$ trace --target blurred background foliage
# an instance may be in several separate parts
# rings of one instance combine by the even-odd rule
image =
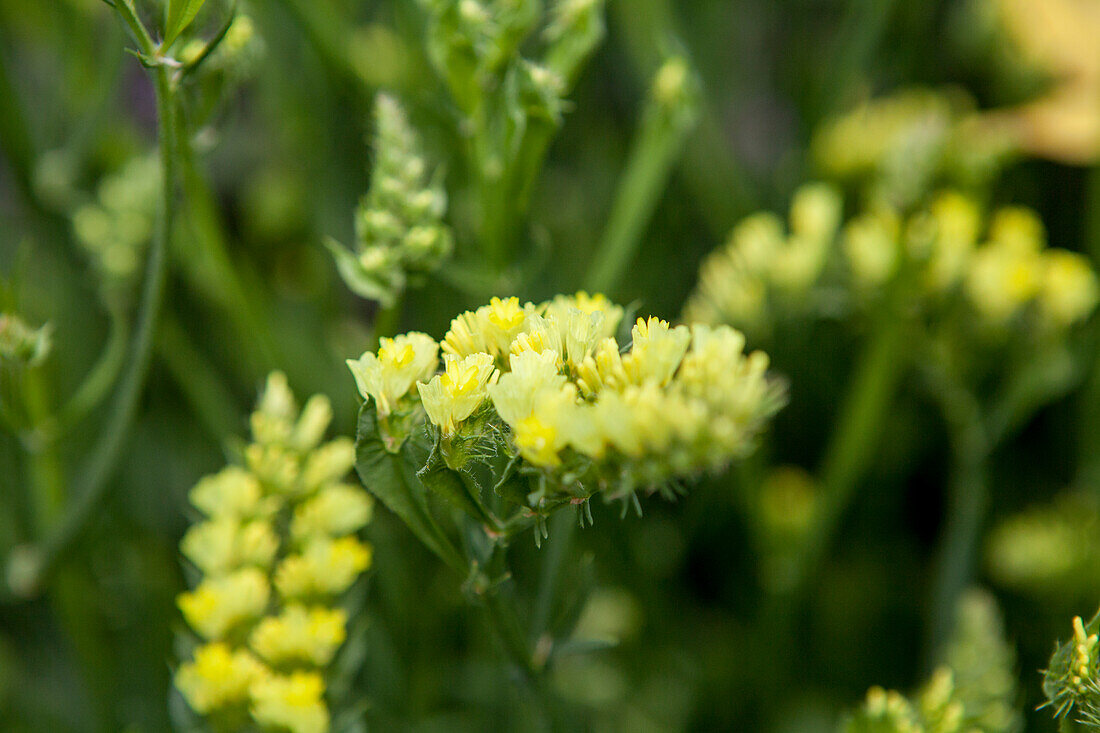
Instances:
[[[640,248],[609,297],[675,319],[696,284],[700,264],[743,216],[760,209],[785,212],[799,184],[823,177],[844,182],[853,212],[870,176],[901,206],[944,182],[964,187],[988,205],[1023,204],[1039,211],[1053,246],[1100,256],[1100,65],[1092,51],[1100,4],[1085,2],[842,0],[608,0],[606,37],[576,81],[542,171],[535,179],[517,267],[478,287],[460,287],[465,270],[409,289],[398,313],[385,313],[346,289],[324,241],[355,241],[355,208],[371,181],[371,110],[380,89],[399,97],[422,138],[425,156],[445,176],[457,263],[478,265],[474,193],[446,92],[425,52],[425,9],[411,0],[254,0],[184,94],[194,157],[184,162],[162,312],[153,337],[151,369],[104,494],[40,588],[18,586],[25,548],[51,535],[94,463],[119,372],[125,369],[158,194],[155,99],[146,71],[123,50],[132,42],[110,7],[99,0],[0,1],[0,310],[50,330],[36,341],[5,320],[0,329],[24,350],[4,362],[0,448],[0,549],[10,586],[0,598],[0,728],[13,731],[168,730],[176,594],[185,586],[176,547],[190,517],[185,492],[225,462],[227,438],[240,434],[267,372],[281,368],[298,393],[330,396],[338,434],[353,435],[357,399],[343,360],[374,348],[380,312],[400,330],[443,334],[452,315],[501,292],[536,301],[586,286],[640,122],[650,80],[670,53],[688,58],[700,89],[691,131],[650,211],[641,206]],[[753,534],[770,515],[782,538],[827,444],[864,332],[827,317],[775,346],[774,369],[788,380],[791,403],[774,424],[763,461],[787,467],[760,502],[745,501],[736,476],[713,476],[676,502],[646,501],[644,518],[618,519],[618,507],[594,506],[595,528],[580,530],[563,568],[562,619],[578,620],[576,638],[617,640],[613,649],[563,658],[551,676],[558,727],[600,730],[829,730],[876,685],[912,691],[928,680],[935,661],[938,553],[950,514],[951,438],[937,410],[907,374],[879,424],[866,471],[801,593],[778,593],[776,560]],[[994,589],[1013,645],[1027,730],[1054,730],[1037,673],[1073,615],[1091,615],[1100,592],[1097,323],[1074,330],[1074,378],[996,447],[987,464],[991,494],[978,522],[987,538],[963,579]],[[367,533],[375,548],[357,684],[371,703],[366,720],[379,729],[450,730],[529,729],[528,704],[480,618],[464,604],[457,584],[391,514],[379,510]],[[914,89],[930,99],[888,170],[839,170],[817,134],[838,115],[881,96]],[[519,597],[533,598],[549,544],[516,543],[514,564]],[[941,140],[974,109],[991,110],[955,149],[996,148],[960,173]],[[230,8],[209,0],[177,48],[219,32]]]

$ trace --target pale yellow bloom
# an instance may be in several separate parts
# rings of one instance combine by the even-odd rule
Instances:
[[[303,492],[308,493],[328,483],[343,479],[355,464],[355,450],[354,441],[349,437],[341,436],[323,445],[309,453],[305,460],[301,476],[301,487]]]
[[[1042,221],[1034,210],[1020,206],[1010,206],[999,209],[993,216],[989,227],[988,240],[992,244],[1001,246],[1015,253],[1023,255],[1038,252],[1046,244],[1046,231]]]
[[[500,376],[496,383],[488,386],[487,390],[499,415],[505,422],[514,427],[521,421],[530,416],[540,395],[547,391],[560,391],[567,379],[559,373],[555,352],[541,352],[526,351],[510,355],[510,371]]]
[[[316,672],[295,671],[289,675],[270,674],[256,681],[251,688],[252,705],[251,710],[253,718],[262,725],[286,730],[292,733],[324,733],[329,730],[329,714],[323,698],[325,687],[323,678]]]
[[[451,321],[450,328],[441,343],[441,348],[444,354],[464,358],[479,353],[488,351],[488,347],[478,311],[467,311],[458,315]]]
[[[632,330],[633,342],[631,350],[622,360],[625,373],[631,383],[638,384],[651,380],[662,386],[667,384],[677,369],[688,347],[691,337],[689,329],[685,326],[670,327],[667,322],[655,317],[651,317],[647,320],[639,319]]]
[[[302,503],[295,509],[291,526],[291,536],[297,540],[302,540],[317,535],[338,537],[354,533],[368,523],[372,515],[373,499],[360,488],[352,485],[335,483],[324,487],[313,497]]]
[[[577,369],[577,383],[583,394],[590,397],[598,393],[605,388],[622,389],[628,381],[618,343],[614,338],[605,338],[597,345],[594,354],[588,356]]]
[[[190,492],[191,503],[208,517],[250,517],[266,513],[262,487],[256,477],[243,469],[235,466],[229,466],[216,474],[203,478]]]
[[[248,652],[243,650],[233,650],[224,642],[212,642],[199,647],[195,651],[193,661],[182,663],[175,676],[175,683],[189,704],[196,712],[203,714],[234,705],[242,705],[248,701],[250,686],[267,673],[266,668]]]
[[[576,388],[570,383],[556,390],[543,390],[538,393],[531,413],[513,425],[514,441],[521,455],[532,464],[543,467],[555,467],[561,463],[559,455],[569,442],[576,419]]]
[[[277,616],[266,617],[259,622],[248,639],[253,651],[269,663],[279,665],[291,662],[303,662],[320,667],[328,664],[346,637],[346,613],[340,609],[331,609],[320,606],[307,608],[299,604],[290,604]]]
[[[545,317],[536,312],[532,311],[527,314],[523,332],[517,335],[510,347],[510,354],[516,355],[526,352],[533,352],[538,354],[553,353],[555,360],[555,364],[559,369],[562,364],[562,354],[563,350],[561,330],[558,326],[556,317]]]
[[[220,575],[245,566],[269,568],[279,547],[279,541],[270,522],[261,518],[243,523],[234,517],[222,516],[192,526],[181,541],[181,552],[206,575]]]
[[[844,229],[843,246],[848,263],[856,282],[863,286],[878,287],[891,278],[897,269],[899,257],[899,241],[900,223],[895,213],[885,209],[857,217],[851,220]]]
[[[600,313],[602,317],[599,328],[599,339],[614,336],[623,316],[623,311],[622,307],[612,302],[602,294],[598,293],[590,295],[584,291],[579,291],[572,295],[557,295],[545,305],[545,313],[548,318],[555,319],[560,324],[565,324],[568,320],[568,314],[575,309],[587,314]]]
[[[316,447],[323,438],[325,432],[331,422],[333,416],[331,403],[326,396],[318,394],[311,397],[306,403],[302,410],[291,436],[291,444],[300,451],[307,451]]]
[[[478,309],[480,323],[488,350],[494,357],[509,353],[512,342],[521,331],[527,319],[527,310],[520,305],[517,297],[502,299],[493,296],[489,304]]]
[[[270,593],[270,586],[266,575],[258,569],[251,566],[220,577],[207,578],[193,591],[180,594],[176,602],[189,625],[205,639],[214,640],[222,638],[230,631],[242,623],[248,622],[262,615],[268,604]]]
[[[430,421],[441,429],[445,435],[453,434],[460,423],[471,415],[488,396],[487,385],[496,378],[493,356],[482,353],[476,353],[461,359],[448,355],[444,356],[445,371],[426,384],[418,384],[423,406]]]
[[[380,415],[384,416],[392,412],[398,401],[408,393],[416,382],[428,379],[437,369],[439,345],[428,335],[416,331],[393,338],[381,338],[378,353],[365,352],[358,361],[348,360],[348,365],[356,381],[360,394],[365,398],[374,397]]]
[[[1038,252],[1006,246],[988,245],[975,252],[966,282],[968,296],[977,310],[992,321],[1004,321],[1013,315],[1037,294],[1040,286],[1041,260]]]
[[[336,595],[346,590],[371,563],[372,553],[370,546],[363,543],[353,536],[333,540],[325,537],[315,537],[310,540],[301,554],[289,555],[280,562],[275,573],[275,585],[283,599]]]
[[[1090,316],[1100,300],[1100,286],[1087,258],[1080,254],[1060,249],[1050,249],[1043,254],[1043,266],[1038,301],[1045,315],[1057,326],[1066,326]]]
[[[843,200],[839,191],[829,184],[821,183],[810,183],[802,186],[795,192],[790,209],[790,230],[793,237],[804,238],[816,243],[828,243],[835,235],[840,223],[843,207]]]
[[[971,198],[956,192],[947,191],[939,195],[930,205],[930,215],[935,228],[927,266],[927,278],[931,287],[937,290],[945,290],[955,285],[964,275],[980,234],[982,218],[978,204]]]

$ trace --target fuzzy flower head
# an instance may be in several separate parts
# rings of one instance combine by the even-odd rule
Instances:
[[[373,502],[361,488],[343,482],[355,460],[354,444],[347,437],[322,442],[333,412],[327,399],[315,395],[300,411],[283,374],[272,374],[251,420],[254,441],[243,449],[244,467],[230,467],[201,481],[191,492],[192,504],[207,517],[185,533],[180,551],[204,576],[193,590],[181,594],[176,601],[187,623],[206,643],[179,666],[175,685],[198,714],[208,714],[232,707],[232,716],[251,715],[253,722],[268,729],[326,731],[329,724],[322,676],[316,672],[330,663],[347,634],[346,612],[334,607],[336,599],[370,566],[371,548],[354,535],[370,520]],[[414,353],[420,339],[415,335],[383,345],[398,354],[380,360],[407,369],[400,352],[411,341]]]
[[[267,607],[270,596],[270,585],[263,571],[252,567],[239,570],[227,575],[206,579],[193,591],[180,594],[178,604],[188,624],[204,638],[212,640],[222,639],[232,630],[261,616]]]
[[[365,352],[358,360],[348,360],[348,365],[354,377],[360,393],[364,398],[374,397],[380,415],[385,416],[395,409],[398,403],[411,389],[416,382],[429,378],[435,372],[438,362],[438,344],[429,336],[422,333],[413,332],[392,338],[381,338],[378,353]]]
[[[234,650],[224,642],[211,642],[196,649],[193,660],[181,665],[175,676],[175,684],[195,711],[204,714],[231,706],[245,705],[248,701],[250,690],[254,682],[269,672],[253,655],[244,650]]]
[[[488,396],[487,385],[495,379],[494,358],[488,354],[478,353],[461,359],[449,355],[444,357],[445,369],[443,373],[434,377],[426,384],[420,383],[418,387],[424,408],[430,421],[442,430],[444,435],[452,435],[456,430],[458,425],[472,414]]]
[[[298,670],[288,675],[270,674],[255,682],[251,688],[252,705],[251,712],[254,719],[262,725],[295,733],[324,733],[329,730],[329,714],[323,698],[326,683],[319,673]]]
[[[332,609],[321,606],[306,607],[299,604],[290,604],[279,615],[266,617],[256,626],[249,638],[249,645],[255,653],[271,664],[280,665],[290,662],[300,662],[319,667],[327,665],[346,637],[346,613],[340,609]]]

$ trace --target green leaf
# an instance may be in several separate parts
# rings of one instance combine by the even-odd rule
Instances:
[[[428,508],[425,488],[416,477],[414,467],[419,463],[413,460],[411,441],[406,441],[397,454],[387,451],[379,430],[375,404],[372,398],[360,408],[356,444],[356,470],[364,486],[403,521],[424,545],[455,570],[465,575],[467,571],[466,564],[457,550],[432,517]]]
[[[481,500],[477,487],[470,485],[475,482],[471,476],[461,474],[447,466],[438,450],[433,450],[428,462],[417,472],[417,476],[426,487],[454,506],[494,532],[499,531],[500,522],[488,512]]]
[[[204,4],[205,0],[169,0],[168,5],[163,47],[167,47],[188,27]]]

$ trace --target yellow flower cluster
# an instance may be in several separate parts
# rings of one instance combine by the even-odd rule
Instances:
[[[769,298],[803,296],[818,280],[832,249],[842,214],[843,202],[839,192],[824,184],[813,183],[802,187],[794,196],[789,217],[789,231],[785,231],[784,222],[774,214],[763,212],[752,215],[735,227],[727,244],[708,257],[701,267],[698,287],[685,308],[685,320],[709,323],[730,323],[742,328],[753,328],[764,318]]]
[[[420,382],[397,402],[409,405],[419,396],[426,417],[445,441],[480,433],[494,434],[480,416],[497,417],[505,426],[509,449],[546,473],[587,465],[604,484],[628,475],[638,484],[650,485],[699,470],[718,467],[746,449],[762,423],[780,405],[775,389],[764,377],[769,361],[764,353],[744,354],[744,337],[730,327],[673,326],[657,318],[639,319],[633,328],[631,349],[624,351],[614,336],[624,311],[605,298],[581,293],[538,304],[520,304],[517,298],[493,299],[487,306],[457,316],[441,343],[443,370]],[[384,342],[378,356],[369,354],[349,363],[364,398],[373,398],[381,416],[395,398],[382,387],[405,372],[402,366],[381,356],[390,346]],[[435,346],[415,335],[418,353],[434,358]],[[821,225],[819,211],[805,211],[805,230]],[[364,380],[364,365],[381,365],[378,379]]]
[[[829,271],[848,279],[839,285],[862,297],[881,291],[904,266],[917,271],[920,295],[937,300],[958,292],[986,324],[1003,325],[1025,310],[1033,310],[1051,328],[1065,328],[1089,316],[1100,300],[1100,286],[1087,258],[1077,253],[1046,246],[1045,229],[1035,212],[1022,207],[1005,207],[994,212],[986,226],[980,205],[969,197],[947,190],[909,217],[881,202],[849,220],[841,229],[837,250],[843,262]],[[703,262],[697,291],[690,298],[685,313],[687,319],[754,329],[766,322],[783,292],[803,292],[816,282],[825,265],[841,208],[837,195],[815,185],[799,191],[791,214],[791,235],[785,238],[781,222],[771,213],[754,214],[735,228],[730,242]],[[799,223],[799,210],[816,214],[802,216],[818,223],[815,228]],[[800,234],[808,229],[820,233],[817,241]],[[810,248],[805,241],[818,242]]]
[[[273,373],[251,422],[253,442],[244,449],[246,468],[232,466],[201,480],[191,492],[191,503],[206,517],[183,536],[181,552],[204,576],[195,589],[180,595],[177,602],[189,626],[204,640],[176,673],[176,685],[195,711],[205,715],[249,714],[260,725],[296,733],[320,733],[330,728],[321,669],[329,663],[346,636],[347,614],[333,603],[371,563],[371,549],[354,535],[371,519],[373,501],[361,488],[342,482],[354,463],[354,446],[344,438],[321,444],[332,415],[327,398],[315,396],[299,411],[282,373]],[[401,362],[400,354],[386,357],[391,364]]]

